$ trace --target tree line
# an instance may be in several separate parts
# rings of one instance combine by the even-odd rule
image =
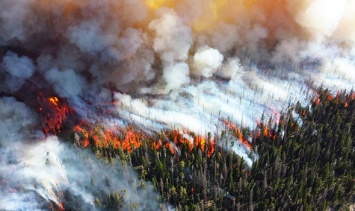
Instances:
[[[91,149],[101,158],[113,162],[116,158],[124,165],[131,165],[136,169],[140,180],[140,188],[145,188],[147,181],[151,181],[164,200],[179,210],[324,210],[331,208],[338,210],[347,210],[350,203],[354,203],[355,170],[354,166],[355,154],[355,121],[355,93],[341,92],[334,96],[330,94],[328,90],[318,89],[318,95],[307,106],[303,106],[299,103],[291,107],[287,111],[280,115],[280,119],[276,122],[271,119],[261,121],[254,129],[242,128],[243,137],[252,140],[250,153],[257,153],[259,157],[250,168],[245,164],[244,160],[232,151],[225,149],[223,141],[229,141],[229,136],[235,139],[232,128],[225,128],[218,137],[213,137],[207,133],[205,142],[193,147],[187,142],[175,140],[183,140],[182,135],[173,131],[157,133],[149,136],[141,136],[141,146],[129,152],[119,148],[110,147],[104,148],[91,145]],[[118,208],[122,198],[110,196],[110,203]],[[157,142],[164,147],[157,147]],[[170,143],[174,143],[172,151]],[[189,134],[196,139],[195,134]],[[215,150],[211,153],[211,146]]]

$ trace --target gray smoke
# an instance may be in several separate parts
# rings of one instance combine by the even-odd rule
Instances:
[[[263,114],[277,122],[281,112],[291,104],[299,101],[305,105],[314,94],[314,88],[321,86],[328,88],[334,93],[342,89],[352,90],[355,80],[355,59],[354,0],[293,0],[279,1],[189,0],[155,1],[133,0],[103,1],[85,0],[80,1],[68,0],[55,1],[35,0],[1,0],[0,5],[0,107],[1,179],[1,209],[46,209],[49,201],[59,205],[58,192],[67,192],[81,202],[72,206],[81,206],[85,209],[95,209],[95,195],[127,188],[125,209],[131,202],[138,203],[140,208],[147,208],[147,201],[152,201],[155,208],[154,192],[149,184],[146,190],[137,190],[134,186],[135,176],[131,169],[117,165],[109,168],[99,162],[88,152],[77,152],[54,137],[47,137],[40,131],[41,115],[36,105],[36,94],[31,95],[31,90],[46,91],[65,100],[84,121],[109,127],[113,125],[123,127],[132,124],[146,131],[167,129],[188,130],[204,136],[208,131],[217,136],[224,126],[220,119],[228,119],[241,126],[255,126],[256,122]],[[258,154],[250,155],[249,149],[242,145],[234,146],[228,145],[251,166]],[[112,101],[110,112],[96,114],[94,109]],[[107,172],[108,180],[99,173]],[[93,183],[88,181],[88,177],[93,177]],[[103,183],[112,184],[104,186],[100,187]]]
[[[18,102],[13,98],[1,98],[0,103],[0,116],[1,120],[0,125],[0,180],[0,194],[1,198],[0,209],[7,210],[48,210],[53,203],[59,205],[62,200],[67,209],[100,210],[105,208],[99,203],[107,199],[110,194],[120,193],[122,209],[128,210],[135,206],[140,210],[157,210],[161,200],[151,184],[147,183],[144,188],[140,186],[140,181],[130,165],[125,164],[118,159],[113,159],[110,163],[106,161],[100,161],[90,151],[80,149],[60,142],[56,136],[44,137],[43,133],[36,130],[37,120],[34,113],[22,103]]]

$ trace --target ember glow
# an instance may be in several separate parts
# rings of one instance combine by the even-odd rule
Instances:
[[[70,109],[68,105],[62,100],[60,102],[58,97],[54,96],[55,97],[45,97],[40,91],[37,96],[37,98],[39,106],[38,110],[41,115],[41,120],[45,134],[57,134],[61,132],[61,128],[66,119],[67,115],[70,113]]]
[[[77,136],[77,141],[79,145],[85,148],[90,145],[90,138],[91,140],[91,144],[96,147],[103,148],[107,148],[112,147],[115,149],[121,149],[130,152],[140,147],[142,143],[142,133],[136,132],[130,128],[117,128],[107,129],[101,126],[97,125],[96,127],[83,122],[82,123],[74,127],[74,131]]]
[[[233,131],[235,135],[238,139],[240,143],[244,145],[247,149],[251,150],[251,146],[249,142],[249,141],[244,138],[242,133],[238,127],[234,124],[232,123],[228,120],[222,120],[222,121],[227,127]]]
[[[144,141],[148,141],[150,147],[160,150],[163,146],[173,154],[177,152],[180,153],[182,145],[187,145],[190,151],[194,148],[199,147],[204,153],[206,149],[207,155],[209,157],[215,152],[215,142],[211,137],[206,143],[206,138],[202,136],[191,136],[189,132],[180,132],[176,130],[168,132],[161,132],[160,135],[164,137],[164,141],[158,136],[151,136],[147,133],[143,132],[138,132],[129,127],[122,128],[118,127],[114,128],[105,128],[101,126],[97,126],[95,127],[84,122],[82,122],[74,127],[74,131],[76,134],[76,144],[85,148],[91,145],[100,148],[109,148],[120,149],[131,153],[135,150],[141,147]]]
[[[150,138],[151,146],[157,149],[164,147],[177,156],[181,145],[186,144],[191,149],[198,147],[210,156],[214,153],[216,147],[223,147],[235,151],[251,168],[259,153],[251,147],[253,138],[263,135],[275,139],[275,131],[254,120],[263,116],[281,124],[280,113],[289,106],[298,102],[304,106],[313,96],[316,104],[322,103],[315,90],[319,85],[329,89],[333,98],[340,89],[352,90],[355,80],[355,27],[355,1],[351,0],[193,0],[84,0],[80,1],[72,0],[1,0],[0,5],[0,128],[1,171],[5,172],[12,162],[18,168],[14,178],[1,183],[5,190],[17,190],[15,195],[0,190],[4,203],[0,203],[0,209],[46,209],[49,202],[53,202],[58,208],[62,207],[54,192],[69,191],[82,200],[82,210],[94,209],[94,190],[85,188],[80,178],[76,177],[78,164],[59,161],[66,157],[67,146],[53,141],[71,132],[76,133],[75,142],[84,151],[94,145],[100,148],[111,147],[131,151],[142,146],[141,139]],[[41,164],[46,155],[33,153],[37,146],[54,154],[57,170],[53,178],[63,181],[59,186],[51,180],[43,180],[40,174],[52,169],[26,163],[31,158]],[[239,128],[259,126],[260,134],[243,135]],[[163,134],[169,138],[152,140],[154,134]],[[155,199],[148,198],[140,202],[145,206]],[[349,103],[340,101],[345,108]],[[227,135],[221,136],[223,131],[228,130]],[[155,194],[143,194],[146,198]],[[55,150],[54,145],[63,150]]]

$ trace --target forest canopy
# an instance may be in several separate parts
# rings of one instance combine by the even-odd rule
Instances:
[[[194,146],[183,138],[177,131],[165,131],[148,136],[141,135],[135,138],[133,143],[130,138],[133,132],[129,130],[121,131],[122,141],[108,147],[99,146],[93,137],[87,137],[90,141],[85,145],[92,149],[98,157],[114,163],[116,157],[123,165],[132,165],[139,174],[140,184],[139,188],[144,189],[148,181],[152,182],[162,196],[163,200],[179,210],[311,210],[319,209],[324,210],[328,208],[347,209],[354,198],[355,171],[354,167],[355,153],[355,143],[353,138],[355,134],[355,93],[341,92],[334,96],[327,90],[319,89],[316,96],[307,107],[298,103],[282,114],[277,122],[261,118],[261,122],[254,129],[244,128],[237,130],[232,127],[225,127],[220,136],[212,137],[209,133],[204,140],[192,133],[194,140]],[[260,155],[251,167],[248,167],[243,159],[234,152],[223,147],[223,141],[233,136],[238,139],[251,140],[250,147],[250,152]],[[98,205],[106,209],[119,209],[123,199],[116,194],[107,199],[97,197]],[[105,199],[111,203],[104,204]],[[80,131],[75,131],[82,136]],[[167,208],[162,205],[162,209]]]

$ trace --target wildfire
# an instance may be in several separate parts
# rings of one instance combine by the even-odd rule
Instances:
[[[165,146],[168,150],[169,149],[172,154],[175,154],[175,149],[173,144],[168,142],[165,144]]]
[[[209,142],[207,152],[207,156],[210,157],[215,151],[215,143],[213,139],[212,138]]]
[[[49,100],[49,102],[55,106],[58,106],[58,98],[56,97],[51,97],[47,99]]]
[[[194,136],[192,137],[192,141],[183,136],[190,133],[186,130],[182,135],[182,133],[176,130],[173,131],[170,131],[165,133],[166,137],[169,137],[169,140],[166,140],[165,147],[170,150],[172,154],[175,154],[176,149],[177,150],[181,151],[182,147],[182,146],[186,145],[187,146],[189,151],[191,152],[194,148],[200,148],[204,153],[206,149],[207,151],[207,156],[209,157],[214,153],[215,149],[215,144],[213,139],[212,138],[206,142],[206,140],[204,136]],[[161,138],[157,141],[153,141],[152,147],[154,147],[158,150],[159,149],[163,146],[163,142]]]
[[[159,150],[163,145],[162,141],[160,138],[158,141],[154,142],[152,142],[151,147],[157,149],[155,150]]]
[[[327,100],[330,101],[333,99],[333,96],[330,94],[327,95]]]
[[[209,157],[214,153],[215,149],[215,144],[213,139],[212,138],[206,142],[206,140],[204,136],[197,136],[196,138],[195,136],[194,143],[194,147],[200,147],[202,151],[205,151],[206,145],[207,147],[207,156]]]
[[[264,137],[269,137],[274,140],[276,140],[276,133],[273,131],[272,131],[268,128],[264,126],[263,125],[264,129],[263,127],[263,133]]]
[[[121,149],[125,150],[129,152],[133,152],[133,150],[140,147],[142,139],[141,134],[136,132],[130,128],[123,129],[119,128],[116,129],[116,133],[114,129],[107,129],[103,127],[98,126],[94,127],[90,127],[88,124],[83,121],[83,122],[77,125],[72,130],[79,136],[77,142],[85,148],[89,146],[92,142],[96,147],[103,148],[112,147],[115,149]],[[123,137],[124,137],[120,139],[117,137]]]
[[[344,109],[348,107],[350,102],[354,100],[355,100],[355,93],[352,93],[344,95],[339,91],[334,95],[327,93],[326,95],[320,96],[317,92],[314,99],[313,98],[313,102],[317,105],[319,105],[326,101],[330,102],[331,101],[337,104],[341,103],[342,104],[344,105]]]
[[[64,205],[62,201],[60,201],[59,204],[59,211],[65,211]]]
[[[89,144],[89,134],[84,128],[83,129],[81,125],[78,125],[73,128],[74,132],[79,133],[81,134],[83,138],[82,143],[82,145],[85,149]],[[81,140],[77,140],[78,142]]]
[[[121,141],[120,141],[116,139],[115,142],[117,143],[116,147],[121,148],[124,150],[126,150],[129,152],[133,152],[133,151],[135,148],[139,148],[141,145],[141,137],[139,133],[137,133],[131,129],[128,129],[128,130],[125,135],[125,138]]]
[[[200,146],[200,147],[204,152],[205,148],[206,141],[205,138],[203,136],[197,136],[194,140],[194,147],[196,147]]]
[[[222,120],[222,121],[229,129],[233,129],[232,130],[237,138],[238,138],[240,143],[242,144],[250,150],[251,150],[252,147],[251,146],[248,140],[244,139],[243,135],[239,128],[234,124],[232,123],[228,120]]]
[[[257,120],[257,125],[259,129],[260,127],[260,132],[257,132],[257,133],[256,137],[260,137],[261,135],[261,133],[264,137],[268,137],[273,140],[276,140],[277,136],[276,132],[272,129],[268,128],[265,124]],[[304,115],[306,114],[305,112]],[[277,123],[279,123],[278,121]]]
[[[178,131],[176,130],[170,132],[166,132],[163,136],[165,137],[164,142],[161,138],[157,140],[141,132],[137,132],[133,129],[129,127],[125,128],[114,128],[108,129],[100,126],[92,127],[84,121],[74,127],[73,130],[76,134],[76,143],[80,146],[85,148],[92,144],[96,147],[103,148],[112,147],[115,149],[121,149],[128,152],[132,152],[136,149],[140,148],[144,140],[148,140],[150,147],[159,150],[163,147],[169,150],[172,154],[176,154],[176,150],[180,151],[183,145],[187,145],[189,151],[193,151],[191,149],[199,147],[204,153],[206,149],[207,157],[211,156],[215,150],[215,144],[213,139],[211,139],[206,142],[206,139],[202,136],[197,136],[193,138],[193,144]]]
[[[64,100],[60,100],[59,98],[55,96],[47,97],[41,92],[39,92],[37,96],[39,107],[38,109],[41,115],[42,125],[46,134],[51,134],[49,133],[55,134],[60,133],[62,126],[66,119],[67,115],[70,111],[69,107]]]
[[[321,101],[321,99],[317,98],[316,100],[315,98],[313,102],[317,105],[320,105]]]
[[[58,210],[61,211],[65,211],[65,209],[63,201],[60,199],[64,197],[64,196],[63,192],[59,191],[60,192],[56,193],[59,204],[58,202]]]

